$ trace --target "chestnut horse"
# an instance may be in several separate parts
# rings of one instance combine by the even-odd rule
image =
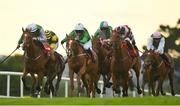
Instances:
[[[92,48],[96,53],[98,57],[98,62],[99,62],[98,66],[101,74],[103,77],[103,83],[104,81],[103,85],[104,83],[103,88],[103,92],[101,93],[105,94],[106,92],[106,91],[105,87],[109,87],[108,88],[113,84],[109,82],[111,77],[110,66],[110,58],[108,57],[109,51],[108,51],[105,49],[100,41],[100,38],[98,37],[93,37],[92,35]]]
[[[139,78],[140,72],[141,62],[139,57],[132,59],[128,52],[127,46],[127,42],[122,40],[121,38],[116,31],[113,30],[111,34],[110,40],[113,52],[112,56],[111,65],[112,78],[113,84],[113,91],[115,91],[115,93],[120,93],[120,87],[122,83],[123,92],[123,96],[128,96],[128,87],[130,79],[129,80],[128,72],[131,68],[135,71],[137,80],[137,91],[140,95],[142,91],[141,91],[139,83]]]
[[[24,54],[24,66],[22,79],[25,89],[29,89],[26,84],[26,77],[28,73],[30,73],[33,81],[32,86],[32,92],[31,92],[33,96],[37,96],[39,93],[41,89],[43,77],[46,76],[47,76],[46,89],[51,89],[51,90],[55,96],[57,94],[54,94],[54,88],[52,84],[52,82],[56,75],[58,76],[58,79],[56,85],[55,93],[57,93],[58,87],[59,89],[59,84],[64,68],[63,62],[63,58],[59,58],[62,56],[60,54],[56,53],[54,53],[55,58],[54,60],[49,57],[43,50],[41,46],[39,41],[37,41],[33,40],[34,35],[28,29],[24,30],[22,27],[23,34],[22,34],[24,45],[23,44]],[[37,81],[36,83],[36,79],[35,74],[37,74]],[[50,90],[47,90],[47,94],[49,91]]]
[[[91,97],[90,96],[90,93],[92,93],[93,98],[95,95],[95,87],[97,91],[98,90],[100,90],[97,87],[98,82],[100,74],[99,75],[98,64],[97,66],[98,61],[96,61],[96,63],[91,62],[89,56],[87,55],[84,49],[80,43],[74,39],[75,38],[71,36],[67,36],[67,40],[66,47],[67,48],[69,52],[68,57],[69,74],[70,80],[70,96],[73,96],[74,82],[74,73],[78,74],[77,75],[78,87],[78,95],[79,97],[81,82],[80,84],[80,79],[82,79],[83,83],[86,88],[87,92],[87,96]]]
[[[146,51],[143,53],[144,61],[144,70],[147,75],[147,80],[149,87],[149,91],[151,87],[152,94],[155,96],[158,96],[159,95],[159,91],[161,91],[161,94],[164,95],[166,94],[163,91],[163,83],[167,75],[168,75],[171,91],[171,94],[174,96],[175,95],[174,90],[173,80],[174,76],[174,64],[172,58],[171,59],[170,55],[166,54],[171,64],[169,65],[168,66],[160,56],[159,54],[154,52],[154,50],[148,50],[150,51]],[[155,93],[155,81],[158,81],[158,86]],[[150,90],[149,93],[151,93]]]

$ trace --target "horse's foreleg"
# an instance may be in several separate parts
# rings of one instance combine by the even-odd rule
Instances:
[[[33,73],[30,73],[32,78],[32,85],[31,94],[33,95],[35,93],[36,87],[36,78]]]
[[[109,88],[112,86],[112,82],[110,82],[111,77],[111,73],[108,73],[107,76],[107,83],[109,84],[106,85],[108,89]]]
[[[145,83],[145,80],[143,75],[142,86],[142,94],[145,95],[144,89],[146,81]]]
[[[173,96],[175,96],[174,90],[174,86],[173,82],[174,78],[173,80],[174,76],[174,72],[173,74],[174,70],[171,70],[168,74],[169,82],[171,90],[172,97]]]
[[[23,72],[24,72],[22,78],[22,80],[25,90],[30,90],[30,87],[27,87],[26,82],[26,77],[28,73],[27,70],[26,71],[24,67]]]
[[[74,74],[72,70],[69,70],[70,83],[70,96],[72,97],[73,96],[74,84]]]
[[[158,86],[156,92],[156,96],[160,95],[159,94],[159,90],[160,91],[163,85],[163,83],[164,77],[160,77],[160,79],[158,81]]]
[[[80,96],[81,90],[81,79],[80,81],[81,77],[78,75],[77,76],[78,89],[78,93],[77,96]]]
[[[106,88],[105,88],[107,84],[106,77],[103,73],[102,77],[103,75],[103,83],[104,81],[103,86],[103,90],[102,94],[105,94],[106,92]]]
[[[39,93],[41,91],[42,83],[44,75],[44,73],[40,71],[38,74],[38,81],[36,89],[38,92]]]
[[[140,68],[137,66],[133,68],[135,72],[137,81],[137,90],[138,94],[141,94],[142,93],[142,89],[141,91],[139,81],[140,72]]]
[[[55,87],[56,87],[55,90],[55,96],[57,96],[57,93],[59,89],[59,84],[61,80],[61,79],[65,66],[63,63],[62,66],[57,70],[59,71],[57,77],[58,77]]]
[[[128,76],[127,75],[127,78],[124,78],[123,83],[123,97],[129,96],[128,95],[128,78],[127,80]]]

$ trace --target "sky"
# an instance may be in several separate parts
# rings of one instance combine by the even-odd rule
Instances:
[[[60,41],[64,38],[66,34],[70,33],[74,28],[75,25],[80,22],[86,27],[91,35],[93,35],[99,26],[101,21],[106,21],[114,28],[119,25],[127,24],[131,28],[135,38],[138,47],[141,51],[142,45],[146,45],[147,40],[152,33],[158,29],[160,24],[168,25],[174,26],[180,17],[180,0],[0,0],[0,55],[7,55],[11,53],[16,47],[19,39],[22,33],[22,27],[26,27],[29,23],[35,23],[41,25],[45,29],[51,30],[55,32],[58,36]],[[57,50],[58,53],[65,55],[65,51],[60,44]],[[22,53],[22,49],[15,51],[15,54]]]

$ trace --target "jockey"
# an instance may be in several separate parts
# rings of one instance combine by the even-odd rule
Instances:
[[[103,39],[109,39],[110,38],[110,34],[112,31],[112,27],[108,25],[109,24],[105,21],[102,21],[100,24],[99,28],[97,30],[94,35],[95,37],[99,37],[98,36]]]
[[[97,29],[94,35],[95,37],[99,37],[102,45],[103,45],[103,47],[107,49],[108,50],[109,50],[109,46],[108,43],[110,36],[111,31],[112,33],[112,27],[108,25],[108,22],[106,21],[102,21],[100,24],[99,28]]]
[[[33,38],[33,40],[37,40],[41,42],[43,46],[43,48],[48,55],[49,57],[50,55],[50,49],[51,51],[49,44],[48,45],[44,30],[40,25],[32,23],[33,24],[29,24],[26,28],[26,29],[31,30],[29,31],[35,35]],[[23,38],[22,35],[18,42],[17,48],[18,48],[21,46],[19,45],[23,43]]]
[[[58,38],[56,34],[52,31],[48,30],[45,30],[45,34],[47,39],[47,41],[50,45],[51,49],[56,50],[58,48],[59,44]]]
[[[87,30],[83,25],[84,24],[78,23],[75,27],[73,31],[68,35],[71,36],[75,37],[76,40],[79,41],[79,42],[88,53],[90,53],[91,57],[92,57],[92,61],[95,62],[95,59],[93,54],[95,53],[92,51],[92,44],[90,38],[90,36]],[[67,41],[67,37],[66,37],[61,41],[61,45],[62,44]]]
[[[119,26],[115,28],[115,31],[118,32],[118,33],[122,39],[123,38],[126,42],[127,41],[131,44],[129,45],[128,46],[130,50],[131,51],[129,51],[131,56],[133,57],[137,57],[138,55],[138,48],[137,48],[133,33],[132,32],[132,31],[128,25],[121,25],[123,26]]]
[[[165,60],[165,63],[166,61],[169,65],[170,63],[168,58],[165,54],[164,51],[165,43],[165,39],[163,35],[159,32],[154,32],[148,40],[147,49],[147,50],[151,50],[149,49],[154,50],[155,50],[155,52],[160,54],[161,58]]]

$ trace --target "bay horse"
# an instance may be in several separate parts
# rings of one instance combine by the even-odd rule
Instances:
[[[171,94],[174,96],[175,95],[174,90],[173,80],[174,76],[174,63],[172,58],[166,53],[166,55],[168,58],[170,62],[170,65],[167,65],[164,60],[160,57],[160,54],[154,52],[154,50],[147,50],[143,53],[144,61],[144,70],[146,74],[147,72],[147,81],[149,86],[149,90],[151,89],[153,96],[158,96],[160,91],[162,95],[166,95],[165,94],[163,91],[163,83],[167,75],[168,75],[170,87],[171,89]],[[155,93],[155,81],[158,81],[158,85]],[[150,90],[149,93],[151,93]]]
[[[138,94],[141,94],[142,91],[141,91],[139,83],[139,79],[141,64],[140,58],[138,57],[137,57],[133,59],[132,58],[129,53],[128,50],[127,46],[127,42],[123,40],[122,39],[115,30],[113,30],[110,37],[110,40],[113,52],[111,62],[111,68],[112,76],[113,86],[112,88],[114,92],[120,94],[120,86],[122,83],[123,92],[123,96],[128,96],[128,87],[130,79],[129,76],[128,72],[131,68],[132,69],[135,71],[137,82],[137,90]]]
[[[24,66],[22,79],[23,83],[25,89],[29,89],[26,84],[26,77],[28,73],[30,73],[32,78],[32,88],[31,90],[32,96],[37,96],[41,89],[43,77],[46,76],[47,76],[47,78],[46,87],[52,90],[52,92],[54,92],[54,88],[52,84],[52,80],[54,79],[57,74],[58,78],[56,85],[55,93],[57,93],[57,91],[59,87],[59,83],[61,79],[62,74],[64,70],[64,66],[62,63],[62,58],[60,58],[60,54],[56,53],[54,54],[55,58],[55,60],[51,59],[43,50],[40,44],[40,42],[33,40],[34,35],[28,29],[24,30],[22,27],[23,34],[22,35],[23,40],[24,58]],[[36,79],[35,74],[37,74],[37,81],[36,83]]]
[[[75,40],[75,38],[71,36],[67,36],[67,40],[66,47],[67,48],[69,52],[68,57],[68,62],[67,60],[69,68],[70,86],[70,96],[73,96],[74,82],[74,73],[78,74],[77,75],[78,87],[78,97],[80,93],[80,88],[81,84],[80,79],[82,79],[83,83],[86,88],[87,92],[87,96],[91,97],[90,96],[90,93],[92,93],[93,98],[95,95],[95,88],[99,90],[97,87],[98,82],[100,75],[99,76],[99,71],[97,65],[98,61],[96,61],[96,64],[91,61],[88,60],[90,60],[84,49],[80,44],[79,42]]]
[[[98,57],[98,65],[100,72],[103,77],[103,83],[104,81],[103,85],[104,83],[103,87],[103,91],[102,94],[105,94],[106,92],[105,86],[106,87],[108,88],[113,84],[109,82],[111,77],[110,66],[110,58],[108,57],[109,51],[104,48],[101,42],[99,37],[96,37],[92,36],[92,48],[96,53]]]

